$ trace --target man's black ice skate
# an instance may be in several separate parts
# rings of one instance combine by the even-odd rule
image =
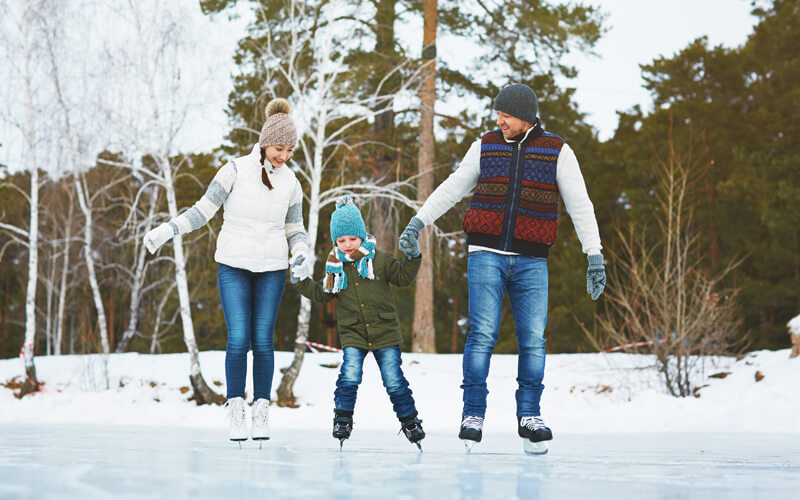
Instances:
[[[401,419],[401,430],[410,442],[417,445],[420,451],[422,451],[420,441],[425,438],[425,433],[421,424],[422,420],[417,418],[417,412],[412,415]]]
[[[469,454],[474,444],[482,440],[483,417],[467,416],[463,416],[458,437],[463,441],[465,445],[466,453]]]
[[[349,439],[353,426],[352,412],[341,410],[335,410],[335,416],[333,422],[333,429],[332,434],[334,438],[339,439],[340,445],[340,451],[341,451],[344,439]]]
[[[547,453],[548,449],[546,441],[552,440],[552,432],[544,423],[543,419],[538,416],[529,416],[525,417],[518,417],[518,434],[523,440],[524,450],[526,454],[531,454],[538,455]]]

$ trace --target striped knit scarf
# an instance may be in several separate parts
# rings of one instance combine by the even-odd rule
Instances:
[[[375,256],[376,240],[371,234],[367,234],[366,241],[363,241],[361,247],[348,256],[335,246],[330,252],[326,262],[326,275],[323,287],[324,292],[328,293],[337,294],[346,289],[348,284],[346,275],[343,269],[343,262],[353,262],[359,275],[363,278],[372,280],[374,279],[373,262]]]

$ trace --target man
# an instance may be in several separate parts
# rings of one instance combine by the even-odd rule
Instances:
[[[463,356],[463,410],[459,435],[469,450],[474,443],[481,441],[488,392],[486,384],[491,354],[498,337],[503,296],[508,292],[514,317],[518,349],[518,388],[516,392],[518,435],[524,439],[526,451],[544,453],[553,435],[542,419],[539,405],[543,387],[548,286],[547,258],[557,236],[559,200],[563,199],[588,259],[587,290],[595,301],[602,292],[606,281],[598,226],[575,154],[561,137],[545,131],[538,117],[538,102],[533,90],[525,84],[512,84],[501,90],[494,102],[499,129],[487,133],[473,143],[459,166],[430,196],[399,237],[399,249],[411,258],[419,255],[418,239],[421,229],[431,224],[474,188],[474,196],[461,224],[468,236],[469,332]]]

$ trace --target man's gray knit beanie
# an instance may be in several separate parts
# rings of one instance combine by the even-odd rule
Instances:
[[[290,110],[290,103],[285,99],[281,98],[277,98],[270,101],[266,108],[266,120],[262,128],[259,139],[259,146],[263,148],[268,146],[283,145],[295,146],[297,139],[297,133],[293,122],[288,114]]]
[[[524,84],[512,84],[505,87],[499,92],[494,101],[494,109],[515,117],[530,123],[535,123],[538,112],[538,100],[533,90],[528,86]]]

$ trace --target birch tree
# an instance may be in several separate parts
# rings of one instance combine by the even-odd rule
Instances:
[[[66,150],[72,175],[76,198],[84,219],[82,244],[84,260],[97,318],[97,323],[103,357],[105,388],[109,389],[108,366],[108,357],[110,349],[107,317],[97,276],[93,238],[94,225],[93,200],[114,184],[103,186],[91,194],[83,171],[91,165],[87,159],[92,154],[92,129],[86,113],[89,103],[72,97],[77,88],[81,93],[91,95],[93,89],[90,82],[97,82],[87,70],[86,64],[80,64],[70,56],[76,51],[85,54],[91,50],[91,43],[77,28],[78,22],[70,8],[78,5],[63,3],[58,10],[44,19],[44,38],[49,67],[48,73],[60,116],[59,124],[61,140]],[[62,68],[67,65],[72,66],[72,73]],[[117,183],[126,180],[123,176]]]
[[[143,235],[151,230],[156,212],[158,198],[157,187],[153,184],[149,189],[140,191],[148,198],[146,211],[142,222],[138,224],[135,222],[131,225],[135,228],[142,226],[141,230],[133,232],[133,240],[135,261],[133,266],[134,272],[129,276],[131,284],[128,324],[116,348],[117,353],[126,352],[131,341],[138,331],[139,310],[144,291],[144,281],[147,258],[146,247],[141,243]],[[135,200],[131,205],[131,214],[137,213]]]
[[[38,119],[42,109],[46,108],[48,96],[42,86],[42,72],[41,19],[45,13],[46,1],[30,1],[22,4],[10,3],[0,7],[2,14],[0,41],[6,65],[5,71],[8,84],[19,90],[21,95],[15,100],[10,99],[6,102],[3,117],[6,126],[10,126],[19,138],[17,157],[20,166],[30,173],[30,193],[24,194],[30,209],[28,230],[1,222],[0,226],[28,248],[28,276],[25,305],[25,336],[20,352],[24,366],[24,380],[21,395],[37,391],[39,387],[34,361],[34,350],[36,331],[36,298],[38,279],[39,237],[39,196],[41,163],[46,155],[45,131]]]
[[[177,150],[176,137],[186,125],[185,121],[194,100],[202,99],[203,78],[195,87],[183,82],[181,76],[181,71],[192,72],[183,63],[193,48],[191,38],[181,27],[187,27],[187,19],[181,19],[181,10],[193,7],[187,2],[165,4],[155,1],[127,0],[125,7],[112,13],[115,19],[125,24],[133,42],[130,47],[127,40],[110,53],[107,61],[111,70],[127,77],[122,85],[113,92],[109,113],[116,118],[116,133],[121,147],[135,158],[129,166],[146,180],[141,189],[150,189],[153,183],[165,190],[167,205],[167,214],[171,219],[179,214],[175,191],[175,176],[183,161]],[[178,235],[171,241],[184,342],[190,357],[190,377],[195,399],[198,403],[222,403],[225,399],[213,392],[203,378],[191,313],[191,306],[186,274],[186,260],[182,236]],[[144,167],[143,157],[150,158],[155,166],[154,170]],[[127,107],[121,107],[123,102],[129,103]]]

